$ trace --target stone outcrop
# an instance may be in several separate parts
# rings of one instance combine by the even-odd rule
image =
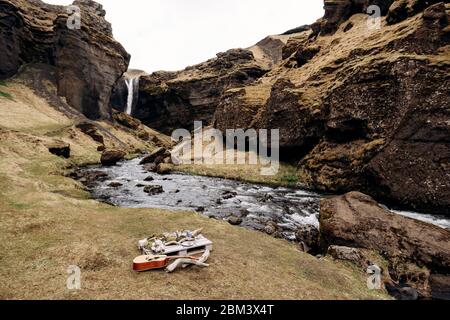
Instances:
[[[99,4],[90,0],[77,0],[72,4],[80,8],[81,29],[69,29],[68,25],[73,26],[72,22],[76,11],[68,12],[66,7],[50,5],[38,0],[0,0],[0,79],[8,78],[15,75],[21,66],[31,63],[43,63],[56,67],[56,72],[58,95],[65,97],[70,105],[91,119],[111,119],[111,112],[109,103],[112,89],[117,81],[127,69],[130,57],[121,45],[113,39],[111,27],[104,17],[106,13]]]
[[[325,246],[336,245],[368,249],[376,251],[388,259],[393,267],[412,263],[421,267],[425,267],[435,273],[450,274],[450,231],[439,227],[392,213],[380,206],[369,196],[356,192],[352,192],[347,194],[322,200],[320,214],[320,225],[321,241]]]
[[[125,158],[126,153],[120,150],[107,150],[102,153],[101,158],[101,162],[103,166],[112,166],[117,164],[117,163]]]
[[[387,290],[398,299],[437,298],[448,297],[448,274],[450,274],[450,231],[439,227],[392,213],[381,206],[369,196],[356,192],[352,192],[344,195],[325,199],[321,202],[320,217],[320,232],[321,244],[323,248],[328,248],[328,253],[334,258],[351,262],[365,270],[370,263],[368,256],[371,252],[380,255],[386,259],[388,264],[388,273],[384,273],[384,280]]]

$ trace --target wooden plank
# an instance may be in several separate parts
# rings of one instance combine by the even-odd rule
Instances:
[[[206,238],[204,236],[200,235],[193,241],[191,246],[181,245],[179,245],[167,246],[162,254],[167,255],[174,255],[172,254],[181,255],[188,255],[188,253],[192,251],[196,251],[200,249],[207,249],[212,250],[212,242]]]

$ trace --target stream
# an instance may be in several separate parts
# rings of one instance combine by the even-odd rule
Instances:
[[[186,210],[199,212],[212,218],[228,220],[234,224],[254,230],[263,231],[273,235],[276,231],[278,236],[292,241],[296,239],[296,232],[300,227],[308,226],[319,227],[318,217],[320,200],[324,195],[305,190],[266,186],[224,179],[175,173],[164,175],[146,171],[139,163],[141,159],[137,158],[132,160],[120,163],[116,166],[111,167],[91,166],[82,170],[86,172],[99,172],[106,173],[107,177],[96,182],[90,189],[94,198],[110,203],[117,206],[135,208],[156,208],[174,210]],[[443,217],[404,211],[393,211],[393,212],[450,229],[450,219]],[[164,193],[150,195],[143,191],[146,185],[158,185],[163,187]]]

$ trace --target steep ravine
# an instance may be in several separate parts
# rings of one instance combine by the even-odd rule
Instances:
[[[450,215],[450,179],[448,163],[450,158],[449,99],[449,23],[450,5],[448,1],[400,0],[347,0],[341,1],[325,0],[325,16],[312,25],[295,29],[283,35],[271,37],[247,49],[233,49],[203,63],[178,72],[157,72],[141,78],[138,103],[133,114],[145,123],[169,134],[176,128],[192,129],[193,121],[200,120],[223,131],[231,128],[280,129],[281,158],[297,164],[299,180],[316,190],[339,193],[357,190],[367,193],[384,202],[418,211]],[[368,29],[368,5],[380,5],[382,15],[379,29]]]

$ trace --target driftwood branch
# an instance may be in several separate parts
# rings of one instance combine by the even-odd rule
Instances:
[[[210,265],[197,260],[185,258],[181,258],[176,260],[168,266],[166,267],[166,271],[170,273],[171,272],[172,272],[179,267],[186,264],[192,265],[196,265],[202,267],[207,267]]]

